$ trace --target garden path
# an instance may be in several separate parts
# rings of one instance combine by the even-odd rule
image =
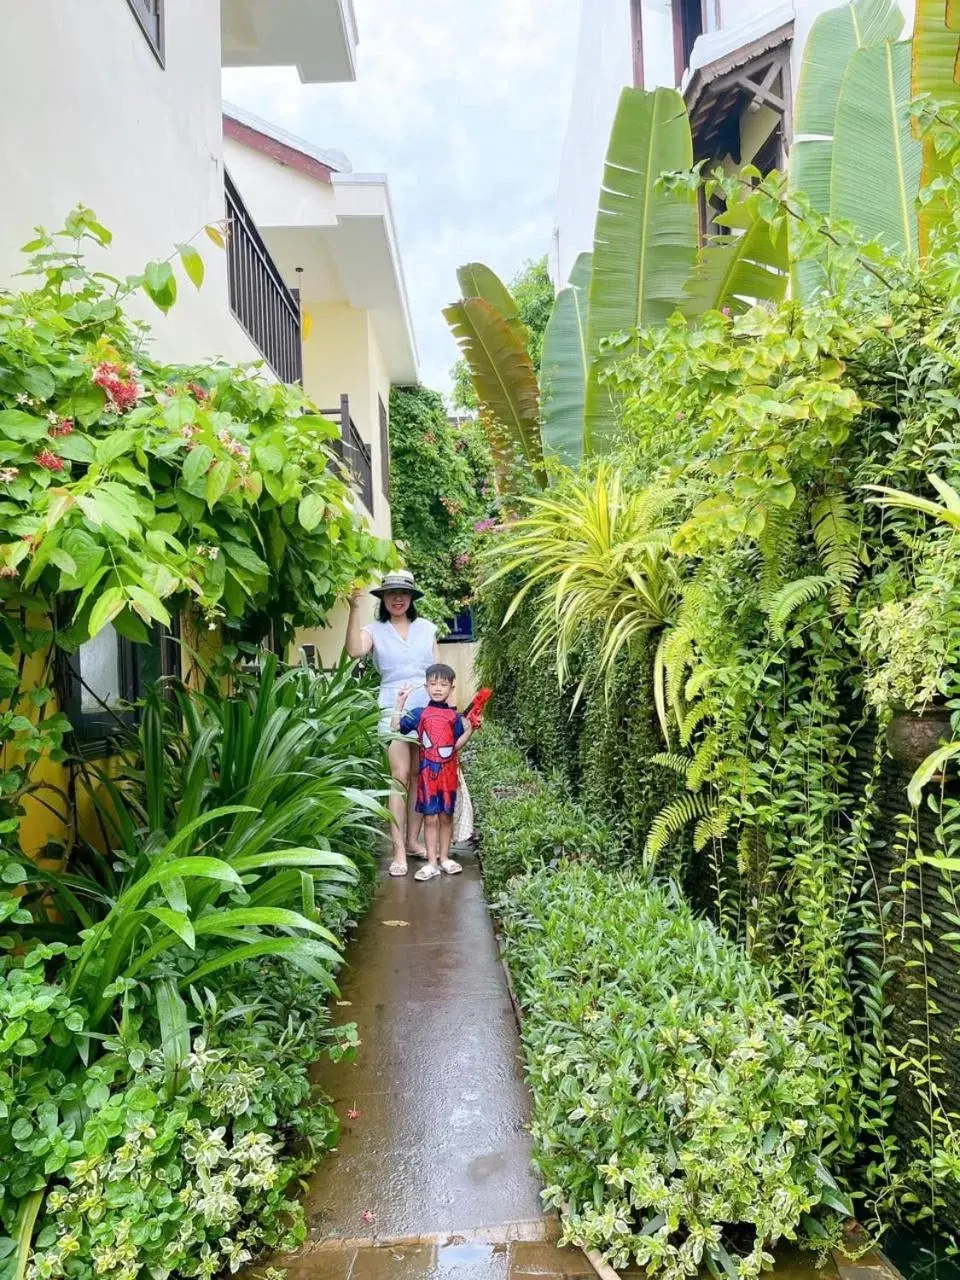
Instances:
[[[314,1079],[333,1100],[342,1125],[338,1149],[323,1161],[310,1183],[305,1202],[310,1235],[298,1252],[274,1259],[291,1280],[594,1280],[596,1274],[580,1250],[556,1247],[557,1221],[542,1211],[539,1184],[530,1169],[529,1097],[523,1080],[516,1023],[475,858],[466,855],[463,875],[423,884],[385,875],[373,906],[348,951],[335,1022],[356,1022],[362,1044],[353,1063],[320,1063]],[[772,1280],[900,1280],[899,1274],[875,1252],[853,1265],[836,1256],[817,1272],[812,1254],[781,1253]],[[637,1272],[622,1280],[642,1280]]]
[[[517,1029],[475,858],[465,856],[463,875],[420,885],[413,878],[385,879],[349,951],[335,1021],[356,1022],[362,1044],[353,1063],[319,1065],[315,1081],[333,1098],[342,1126],[339,1148],[323,1162],[311,1183],[305,1204],[311,1235],[298,1253],[280,1260],[291,1280],[411,1280],[440,1275],[446,1280],[518,1280],[530,1276],[593,1276],[590,1265],[577,1250],[555,1248],[556,1221],[541,1210],[540,1185],[530,1169],[529,1099],[522,1075]]]

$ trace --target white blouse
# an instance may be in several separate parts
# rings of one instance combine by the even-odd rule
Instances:
[[[393,709],[398,693],[405,684],[413,686],[407,706],[411,709],[426,704],[425,683],[426,668],[434,662],[435,625],[424,618],[417,618],[410,625],[405,639],[391,622],[373,621],[362,629],[371,636],[373,646],[372,651],[375,664],[381,676],[381,685],[378,702],[381,707]]]

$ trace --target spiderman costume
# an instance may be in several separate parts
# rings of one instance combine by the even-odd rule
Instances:
[[[420,745],[418,784],[416,806],[417,812],[424,815],[453,814],[456,807],[458,780],[458,767],[456,743],[464,731],[464,722],[457,710],[444,703],[431,701],[426,707],[414,709],[404,715],[400,722],[400,733],[416,732]]]

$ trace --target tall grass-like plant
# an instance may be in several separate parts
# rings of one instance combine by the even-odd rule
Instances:
[[[530,499],[529,514],[508,527],[504,537],[489,551],[490,583],[520,570],[525,580],[506,613],[504,626],[532,591],[537,593],[539,616],[533,660],[553,647],[561,684],[569,677],[572,650],[587,628],[599,624],[603,632],[598,673],[608,684],[619,656],[638,635],[669,625],[679,600],[679,572],[669,549],[671,533],[662,522],[672,494],[627,488],[618,469],[600,463],[593,478],[577,477],[551,497]],[[666,737],[667,727],[661,651],[656,660],[659,717]]]

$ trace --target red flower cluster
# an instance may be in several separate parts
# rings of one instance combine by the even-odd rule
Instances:
[[[209,399],[209,392],[199,384],[195,382],[187,382],[186,387],[198,401],[203,402]]]
[[[64,468],[64,462],[62,458],[51,450],[46,448],[39,451],[35,456],[35,461],[38,465],[51,472],[61,472]]]
[[[69,435],[74,431],[75,427],[73,420],[66,418],[60,418],[59,420],[51,424],[48,429],[48,435],[52,437],[64,437]]]
[[[119,365],[111,362],[102,362],[95,367],[92,376],[92,381],[106,392],[107,396],[118,412],[123,412],[133,407],[143,395],[143,387],[131,376],[125,376]]]

